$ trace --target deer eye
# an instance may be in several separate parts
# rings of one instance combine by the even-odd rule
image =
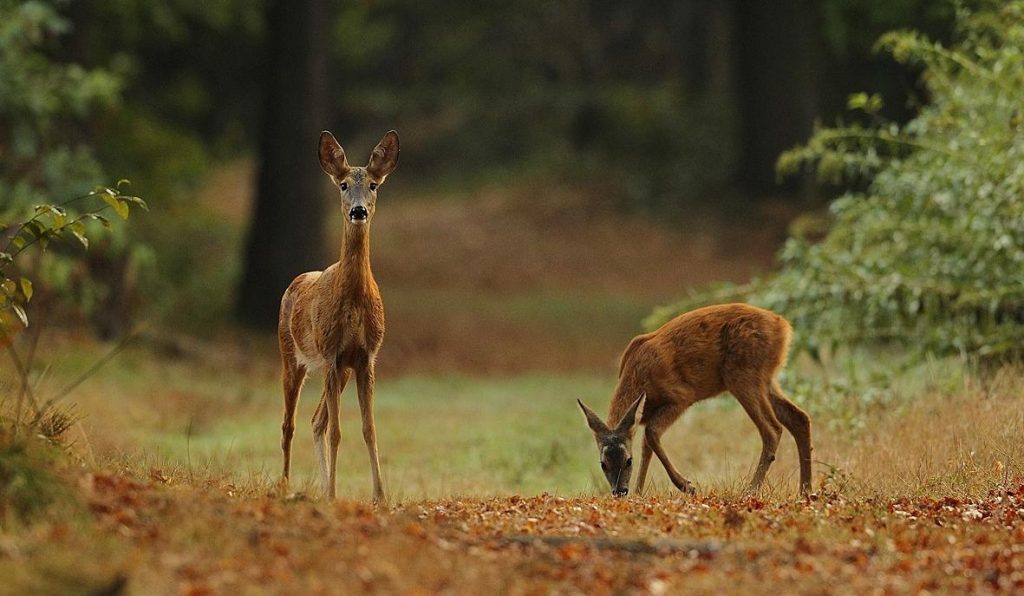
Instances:
[[[378,185],[378,184],[374,182],[370,182],[369,184],[369,188],[371,191],[375,191],[377,189]]]
[[[606,462],[602,461],[601,462],[601,466],[602,470],[606,471],[608,470],[608,466]]]
[[[626,466],[631,466],[633,461],[632,457],[629,457],[626,462]]]
[[[342,191],[347,191],[348,187],[348,186],[347,182],[341,182],[339,186]]]

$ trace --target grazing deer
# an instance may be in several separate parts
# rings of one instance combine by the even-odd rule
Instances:
[[[770,465],[774,461],[783,426],[794,436],[800,460],[800,488],[802,493],[809,493],[811,482],[811,437],[809,416],[785,396],[774,377],[785,363],[791,332],[790,324],[776,313],[744,304],[724,304],[705,307],[680,315],[653,332],[635,337],[623,353],[620,364],[619,381],[612,398],[607,425],[581,401],[577,401],[597,441],[602,469],[615,496],[625,496],[628,492],[632,466],[632,432],[639,423],[645,426],[641,462],[637,482],[637,493],[642,494],[652,453],[658,457],[674,485],[683,492],[694,493],[693,485],[678,472],[668,458],[660,442],[661,435],[692,404],[728,391],[739,401],[759,430],[762,440],[762,449],[758,465],[748,489],[754,491],[760,486]]]
[[[324,130],[319,139],[319,160],[321,167],[340,191],[340,204],[345,217],[340,260],[323,271],[307,272],[295,278],[283,295],[278,328],[279,342],[283,364],[284,416],[282,427],[282,447],[284,459],[282,483],[287,488],[298,398],[308,371],[322,370],[324,380],[323,394],[312,418],[314,441],[324,493],[334,499],[338,448],[341,436],[339,422],[339,397],[351,375],[355,375],[362,422],[363,437],[369,453],[373,487],[373,502],[380,503],[384,498],[377,448],[373,408],[374,364],[384,333],[384,311],[379,289],[370,269],[369,250],[369,231],[379,187],[396,167],[399,156],[399,140],[396,131],[389,131],[374,149],[366,167],[350,167],[344,151],[332,134]]]

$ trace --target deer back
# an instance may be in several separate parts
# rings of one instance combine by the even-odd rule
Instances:
[[[773,312],[744,304],[726,304],[706,307],[685,313],[671,320],[655,331],[634,338],[624,352],[620,365],[619,385],[613,398],[609,419],[614,422],[639,395],[647,394],[646,412],[652,412],[669,402],[684,400],[691,403],[719,394],[726,390],[730,376],[741,375],[769,379],[784,365],[791,331],[787,321]]]

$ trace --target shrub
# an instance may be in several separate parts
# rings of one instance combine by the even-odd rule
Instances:
[[[772,277],[743,286],[705,288],[679,303],[656,310],[646,322],[652,328],[680,312],[711,302],[742,299],[786,314],[797,329],[798,344],[814,353],[819,347],[864,343],[898,343],[920,353],[961,354],[982,359],[1019,359],[1024,351],[1024,106],[1024,1],[1013,0],[986,12],[958,14],[958,43],[946,48],[911,30],[886,34],[877,45],[901,63],[919,66],[931,101],[905,126],[882,122],[875,116],[882,100],[861,93],[850,98],[850,107],[873,116],[874,125],[843,125],[817,129],[807,144],[782,154],[777,165],[783,174],[814,165],[820,178],[866,190],[849,192],[831,204],[831,227],[821,242],[793,235],[779,254],[780,271]]]

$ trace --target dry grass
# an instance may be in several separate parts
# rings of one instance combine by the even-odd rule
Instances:
[[[842,451],[838,450],[833,461],[838,471],[847,473],[859,493],[953,495],[958,497],[977,496],[1024,472],[1024,372],[1012,366],[1001,371],[988,383],[971,382],[960,392],[951,394],[932,391],[918,396],[892,415],[881,415],[872,421],[869,431]]]
[[[902,403],[874,411],[859,430],[829,431],[829,415],[842,408],[826,411],[809,410],[813,423],[815,485],[818,489],[837,490],[852,496],[882,495],[886,496],[911,495],[978,497],[1024,472],[1024,372],[1012,367],[999,373],[994,381],[985,385],[974,382],[953,393],[931,390],[910,396]],[[727,397],[696,405],[666,434],[665,445],[676,466],[705,490],[736,494],[753,470],[760,447],[760,440],[746,414]],[[792,440],[786,434],[768,478],[769,491],[780,495],[793,494],[798,476],[797,454]],[[656,489],[669,494],[673,489],[662,469],[655,463],[652,468]]]

